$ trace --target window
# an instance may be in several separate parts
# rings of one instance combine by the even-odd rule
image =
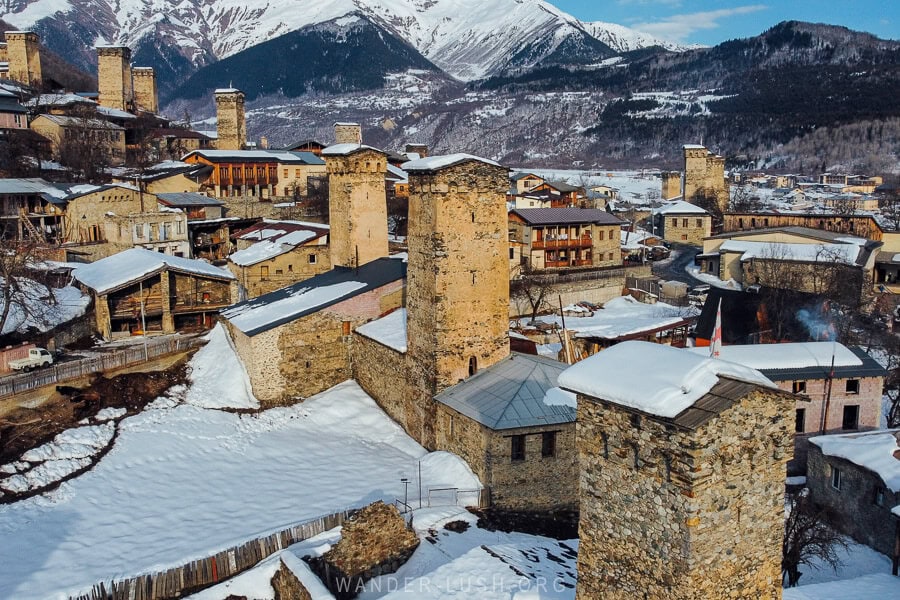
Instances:
[[[678,220],[677,218],[673,218],[672,221],[672,225],[673,227],[677,227],[678,225]]]
[[[308,258],[309,262],[309,264],[316,264],[317,260],[317,255],[313,254],[310,254]]]
[[[346,336],[350,335],[351,329],[351,322],[349,321],[342,321],[342,335]]]
[[[879,486],[875,488],[874,503],[878,506],[884,506],[885,488]]]
[[[525,459],[525,435],[515,435],[510,437],[511,445],[511,461],[521,461]]]
[[[806,381],[794,381],[792,387],[793,393],[798,394],[806,394]]]
[[[556,432],[544,432],[542,435],[542,458],[550,458],[556,456]]]
[[[297,168],[296,170],[295,168],[295,177],[299,178],[300,176],[301,178],[301,169]]]
[[[288,176],[289,171],[286,167],[284,170],[283,168],[283,177],[287,178]]]
[[[514,259],[514,255],[515,251],[513,247],[509,248],[509,259],[512,260]]]
[[[834,489],[839,490],[841,489],[842,479],[842,474],[840,470],[832,466],[831,471],[831,484]]]
[[[269,275],[269,267],[265,265],[264,265],[260,267],[260,274],[261,278],[267,278]]]
[[[293,268],[292,264],[289,264],[287,269],[289,273],[291,273],[293,272]]]
[[[598,233],[598,239],[601,241],[605,240],[604,239],[604,232],[603,230],[599,230]]]
[[[179,235],[184,233],[184,222],[180,220],[176,221],[176,231]]]
[[[853,430],[858,429],[858,425],[859,405],[845,405],[843,409],[842,430]]]
[[[687,234],[682,234],[681,236],[681,240],[686,241],[688,238]]]
[[[805,430],[805,408],[796,409],[795,416],[795,433],[803,433]]]
[[[845,389],[847,394],[859,394],[859,380],[855,379],[850,379],[846,381],[846,385]]]
[[[469,376],[470,376],[474,375],[477,371],[477,358],[472,356],[469,360],[468,370]]]
[[[607,259],[610,261],[614,260],[613,259],[613,253],[609,251]]]
[[[683,218],[682,221],[682,227],[687,228],[688,226],[688,220],[687,218]]]
[[[283,275],[283,270],[281,269],[276,269],[275,272],[276,275]]]
[[[696,227],[701,228],[703,227],[703,223],[702,219],[698,218],[697,220],[696,218]]]

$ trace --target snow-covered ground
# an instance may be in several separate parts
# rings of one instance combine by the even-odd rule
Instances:
[[[566,182],[572,185],[589,187],[602,185],[609,186],[618,190],[620,201],[638,205],[647,205],[654,200],[658,201],[661,196],[661,181],[658,171],[649,170],[633,171],[595,171],[552,169],[531,169],[523,168],[513,168],[514,172],[532,173],[548,180]]]
[[[354,382],[345,382],[299,405],[243,415],[196,406],[212,404],[246,407],[255,405],[224,337],[214,331],[209,344],[193,358],[192,387],[151,403],[143,413],[121,420],[115,446],[92,470],[61,485],[55,492],[0,507],[0,598],[34,599],[63,598],[90,588],[93,584],[175,566],[295,523],[347,507],[403,497],[405,476],[415,483],[419,461],[422,465],[422,487],[480,488],[475,477],[461,460],[446,453],[428,453],[410,438]]]

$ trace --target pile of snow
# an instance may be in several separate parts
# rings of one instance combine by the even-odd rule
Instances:
[[[549,389],[548,389],[543,398],[543,403],[551,406],[558,405],[567,406],[573,408],[573,409],[577,407],[577,395],[567,391],[559,387],[554,387]]]
[[[259,404],[252,392],[252,387],[244,365],[240,360],[231,344],[231,340],[221,324],[217,324],[207,336],[208,343],[193,356],[190,362],[190,378],[193,383],[186,391],[185,401],[193,405],[206,408],[258,408]]]
[[[722,376],[777,389],[771,381],[756,370],[731,362],[703,357],[677,348],[641,341],[626,341],[593,355],[562,372],[558,379],[559,385],[568,390],[636,409],[645,413],[667,418],[673,418],[709,392]]]

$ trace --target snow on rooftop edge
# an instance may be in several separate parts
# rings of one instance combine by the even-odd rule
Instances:
[[[709,392],[722,375],[766,387],[777,389],[774,383],[756,370],[731,362],[703,357],[680,349],[654,343],[638,341],[626,341],[593,355],[563,371],[557,380],[561,388],[618,404],[664,418],[673,418]]]
[[[384,154],[385,152],[377,148],[365,144],[349,143],[342,143],[329,146],[323,149],[321,153],[324,156],[338,156],[351,154],[351,153],[363,150],[368,150]]]
[[[358,333],[397,351],[403,353],[407,353],[407,312],[406,308],[400,308],[379,319],[372,321],[361,326],[356,329]]]
[[[809,441],[819,447],[824,455],[842,458],[875,472],[894,493],[900,492],[900,461],[893,454],[899,450],[897,435],[900,435],[900,429],[894,429],[858,434],[831,435],[812,437]]]
[[[831,368],[833,358],[835,367],[863,366],[862,360],[843,344],[831,342],[806,342],[802,343],[728,345],[721,348],[720,359],[733,362],[755,369],[790,369],[819,367],[825,369]],[[708,355],[709,348],[689,348],[689,352]]]
[[[141,248],[133,248],[76,268],[75,279],[101,294],[167,266],[174,269],[222,279],[234,280],[235,276],[229,271],[199,260],[173,256]]]
[[[402,163],[400,168],[406,171],[429,171],[448,167],[463,162],[471,160],[481,162],[493,166],[502,166],[494,161],[469,154],[463,153],[456,153],[454,154],[432,156]]]

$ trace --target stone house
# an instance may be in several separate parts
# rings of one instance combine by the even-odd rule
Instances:
[[[703,252],[695,258],[703,272],[712,274],[723,280],[733,279],[745,285],[758,284],[769,287],[791,289],[802,292],[819,293],[834,281],[846,282],[844,289],[859,290],[860,296],[870,293],[877,252],[882,243],[846,235],[803,227],[779,227],[725,233],[707,238],[703,241]]]
[[[214,318],[219,310],[232,304],[237,294],[236,280],[230,272],[201,261],[168,255],[141,248],[134,248],[79,267],[73,276],[82,286],[93,294],[97,329],[102,337],[108,340],[148,332],[170,333],[208,329],[214,324]]]
[[[407,264],[401,259],[385,258],[374,260],[358,268],[337,267],[311,278],[229,307],[222,314],[238,354],[246,367],[254,394],[264,406],[272,406],[311,396],[351,377],[351,333],[357,327],[403,305]]]
[[[254,298],[330,270],[331,266],[328,239],[329,226],[325,225],[304,224],[297,222],[281,222],[267,220],[237,234],[238,250],[228,256],[228,268],[239,280],[243,297]],[[250,239],[257,239],[253,243],[242,247]]]
[[[559,376],[559,387],[577,394],[576,446],[578,451],[580,507],[577,598],[582,600],[649,598],[689,599],[704,598],[780,598],[781,572],[785,465],[791,454],[791,409],[797,399],[778,389],[759,372],[729,362],[701,357],[670,347],[642,342],[624,342],[570,367]],[[639,366],[653,364],[652,371]]]
[[[703,244],[703,240],[711,235],[712,223],[712,215],[700,207],[684,201],[677,201],[654,210],[653,215],[655,230],[659,232],[663,239],[670,242],[700,246]]]
[[[838,517],[832,525],[859,542],[893,558],[895,569],[900,559],[900,460],[900,430],[894,429],[860,433],[814,437],[809,440],[806,484],[814,501],[833,510]]]
[[[798,399],[794,408],[794,460],[788,465],[791,472],[803,472],[806,462],[807,439],[813,435],[877,429],[880,425],[884,380],[888,372],[861,348],[823,341],[819,342],[741,345],[726,345],[721,348],[720,358],[758,370],[784,391],[796,394]],[[709,348],[694,348],[693,352],[708,356]]]
[[[159,206],[163,208],[180,210],[185,213],[188,221],[220,219],[224,217],[224,203],[213,198],[194,192],[161,192],[155,194]]]
[[[594,209],[566,208],[549,208],[545,209],[514,209],[508,215],[510,238],[522,242],[525,246],[522,252],[525,262],[535,269],[562,269],[576,267],[607,267],[621,265],[620,235],[621,221],[605,211]]]
[[[112,175],[113,183],[141,184],[146,192],[155,194],[166,193],[198,193],[200,189],[200,182],[207,178],[212,169],[206,165],[189,164],[172,161],[167,161],[149,167],[140,172],[133,169],[126,169],[116,170]]]
[[[78,246],[80,251],[95,258],[107,256],[128,248],[141,247],[176,256],[189,257],[191,252],[188,240],[187,214],[178,209],[160,208],[156,195],[139,191],[135,186],[124,184],[111,184],[99,186],[76,186],[73,192],[66,196],[66,214],[64,232],[66,243]]]
[[[86,144],[98,145],[104,148],[112,165],[124,165],[126,153],[125,128],[98,118],[88,118],[42,114],[37,116],[30,122],[30,128],[50,140],[53,155],[58,157],[61,150],[69,143],[75,144],[76,149],[79,145]]]

